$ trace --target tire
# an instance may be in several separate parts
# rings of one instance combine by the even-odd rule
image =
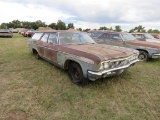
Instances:
[[[36,59],[40,59],[40,57],[37,51],[35,50],[33,50],[33,53]]]
[[[139,51],[139,56],[138,57],[140,61],[147,61],[148,59],[148,53],[144,51]]]
[[[84,78],[82,70],[79,64],[74,62],[71,62],[69,66],[68,72],[71,82],[79,86],[83,86],[87,84],[88,84],[88,82],[89,80],[85,78]]]

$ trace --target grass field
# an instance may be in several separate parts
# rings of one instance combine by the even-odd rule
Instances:
[[[14,117],[17,118],[32,120],[102,120],[160,120],[160,59],[152,60],[148,62],[140,62],[134,66],[128,69],[128,71],[117,77],[108,78],[94,82],[92,82],[88,85],[82,88],[75,85],[71,83],[66,72],[43,60],[36,60],[29,50],[27,48],[27,41],[29,39],[15,33],[13,38],[0,38],[0,107],[0,120],[9,120]]]

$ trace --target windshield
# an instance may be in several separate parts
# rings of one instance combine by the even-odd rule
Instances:
[[[89,32],[89,34],[88,32],[89,36],[93,37],[97,37],[96,38],[100,36],[101,34],[101,32]]]
[[[87,33],[83,33],[77,32],[78,33],[74,32],[62,32],[60,33],[59,34],[59,40],[60,44],[78,44],[91,43],[95,43],[95,42]]]
[[[123,39],[126,41],[132,40],[136,40],[136,38],[131,34],[127,33],[125,34],[121,34]]]
[[[147,39],[153,39],[155,38],[151,35],[146,33],[144,34]]]

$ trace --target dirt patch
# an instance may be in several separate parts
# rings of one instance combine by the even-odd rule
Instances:
[[[27,120],[27,114],[25,112],[21,111],[10,111],[5,118],[0,118],[0,120]]]

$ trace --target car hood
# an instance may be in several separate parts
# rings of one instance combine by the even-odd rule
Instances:
[[[140,46],[149,47],[154,48],[158,48],[159,50],[160,46],[160,43],[151,42],[143,41],[133,40],[131,41],[126,41],[127,44],[130,44]]]
[[[99,63],[99,62],[111,59],[114,59],[127,57],[133,54],[133,50],[131,49],[115,46],[108,45],[102,44],[87,44],[75,45],[71,44],[73,45],[67,45],[63,46],[63,49],[68,50],[66,51],[77,56],[79,56],[87,58]]]

